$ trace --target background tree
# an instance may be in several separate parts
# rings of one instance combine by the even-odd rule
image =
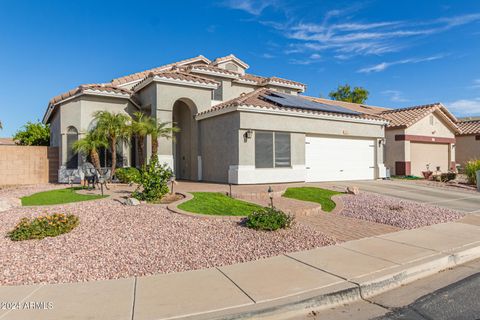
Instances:
[[[48,124],[44,124],[38,121],[35,123],[29,122],[25,125],[21,129],[17,131],[13,137],[13,140],[17,141],[17,143],[21,145],[34,146],[49,146],[50,142],[50,128]]]
[[[134,112],[134,118],[132,124],[132,131],[133,135],[137,138],[137,142],[139,158],[139,162],[140,166],[143,166],[145,161],[144,152],[144,145],[146,136],[154,134],[156,131],[156,124],[154,119],[148,116],[141,112]]]
[[[117,159],[116,160],[117,142],[123,142],[128,141],[128,139],[131,135],[130,125],[131,119],[128,115],[121,113],[116,113],[105,111],[98,111],[94,113],[94,118],[97,124],[95,130],[96,134],[103,136],[108,140],[110,149],[112,156],[112,162],[110,178],[112,178],[115,172]]]
[[[361,87],[354,87],[352,91],[350,85],[347,84],[343,85],[339,85],[337,90],[329,92],[329,97],[334,100],[349,102],[361,104],[365,102],[368,99],[369,93],[365,88]]]
[[[88,133],[85,137],[77,141],[73,145],[73,149],[74,151],[83,153],[85,155],[89,155],[94,166],[99,171],[101,167],[99,154],[98,152],[100,148],[107,148],[108,144],[107,140],[102,136],[99,135],[94,131]]]
[[[0,123],[0,129],[3,129],[3,126],[1,120]]]
[[[152,153],[151,157],[155,157],[158,153],[158,138],[174,139],[174,134],[180,132],[180,128],[176,127],[174,123],[170,122],[161,122],[155,126],[155,130],[151,133],[152,139]]]

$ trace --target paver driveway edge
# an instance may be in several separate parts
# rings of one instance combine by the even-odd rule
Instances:
[[[480,226],[462,223],[449,223],[417,229],[401,231],[393,234],[362,239],[347,245],[326,247],[223,267],[168,274],[163,274],[133,279],[123,279],[62,285],[42,285],[37,295],[27,298],[61,299],[60,310],[39,310],[36,319],[56,318],[56,311],[61,312],[61,316],[70,319],[83,319],[102,310],[107,311],[107,304],[96,311],[82,304],[84,298],[118,296],[121,284],[123,292],[121,297],[128,305],[124,314],[129,319],[129,313],[134,313],[132,320],[157,319],[284,319],[310,311],[329,308],[372,296],[469,261],[480,258]],[[1,301],[24,299],[29,295],[18,296],[20,286],[0,286]],[[17,319],[21,312],[14,310],[1,319]],[[63,290],[63,296],[58,296],[61,287],[71,288],[72,292]],[[442,244],[428,242],[434,234],[435,241],[442,240]]]

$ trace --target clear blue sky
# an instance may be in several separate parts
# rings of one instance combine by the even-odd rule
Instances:
[[[306,94],[327,96],[329,91],[344,83],[367,88],[370,92],[369,104],[393,107],[400,107],[440,101],[447,105],[457,116],[480,115],[480,1],[448,1],[444,0],[416,1],[301,1],[277,0],[265,1],[237,0],[200,1],[13,1],[0,0],[0,119],[5,126],[0,136],[9,136],[28,120],[41,119],[49,99],[80,84],[106,82],[116,77],[201,54],[211,58],[233,53],[251,65],[250,73],[265,75],[274,75],[299,81],[309,85]]]

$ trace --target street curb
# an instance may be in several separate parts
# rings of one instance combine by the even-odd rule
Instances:
[[[345,284],[352,285],[348,288],[335,285],[315,290],[310,292],[288,297],[280,297],[273,301],[225,310],[221,314],[211,313],[197,314],[195,319],[230,320],[244,320],[249,319],[276,320],[289,319],[296,316],[304,316],[310,312],[327,309],[362,300],[399,287],[417,280],[480,258],[480,241],[456,249],[443,252],[439,252],[427,257],[373,273],[369,275],[346,280]],[[189,317],[181,317],[175,319],[192,319]]]

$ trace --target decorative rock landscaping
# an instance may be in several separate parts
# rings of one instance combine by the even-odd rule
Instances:
[[[362,192],[357,195],[346,195],[341,197],[344,204],[344,208],[339,214],[349,217],[366,220],[389,225],[405,229],[412,229],[435,224],[453,221],[457,220],[463,217],[464,213],[452,210],[405,200],[402,200],[376,194]]]

